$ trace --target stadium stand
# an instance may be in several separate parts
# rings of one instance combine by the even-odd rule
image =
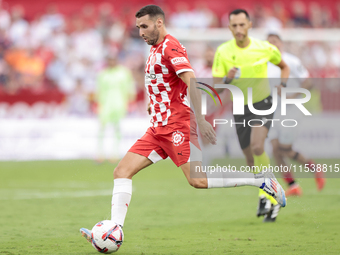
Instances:
[[[89,111],[72,111],[81,116],[94,116],[94,97],[96,86],[96,73],[103,68],[104,56],[109,53],[117,54],[121,62],[132,70],[135,78],[137,93],[137,102],[130,107],[132,112],[143,109],[144,99],[144,78],[143,73],[145,46],[139,38],[134,23],[134,15],[135,9],[151,2],[133,0],[129,1],[129,5],[121,1],[87,1],[79,0],[69,1],[61,0],[34,2],[21,0],[1,1],[0,16],[0,94],[3,102],[12,97],[5,95],[20,95],[56,93],[56,98],[64,94],[65,100],[58,99],[58,104],[68,102],[68,98],[74,98],[74,94],[78,94],[82,103],[80,107]],[[168,15],[168,26],[174,28],[202,28],[200,29],[226,27],[228,22],[228,14],[230,10],[240,7],[248,9],[252,18],[255,28],[274,29],[297,28],[340,28],[340,2],[326,0],[322,2],[298,1],[252,1],[248,0],[242,1],[242,6],[219,0],[205,1],[184,1],[174,0],[171,5],[164,1],[157,1]],[[301,58],[313,77],[339,77],[340,63],[340,48],[338,43],[326,42],[301,41],[301,42],[286,42],[287,49]],[[339,110],[340,106],[336,99],[340,96],[340,87],[326,84],[320,87],[323,110],[330,111]],[[3,112],[2,117],[9,116]]]

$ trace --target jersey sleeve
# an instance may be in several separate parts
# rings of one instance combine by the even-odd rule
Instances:
[[[300,60],[301,59],[296,58],[294,62],[294,66],[292,67],[290,67],[290,72],[292,73],[293,77],[299,78],[301,79],[305,79],[309,77],[309,73],[307,69],[303,66]]]
[[[223,57],[220,46],[219,48],[217,48],[214,58],[214,60],[212,68],[212,73],[213,77],[222,77],[226,76],[228,72],[228,67],[225,65],[227,65],[226,61],[223,61]]]
[[[170,65],[172,66],[178,76],[181,73],[189,71],[194,72],[189,61],[185,48],[181,45],[180,45],[169,43],[165,49],[164,53],[164,57],[168,60]]]
[[[267,43],[267,50],[269,57],[269,62],[274,63],[272,64],[277,65],[281,62],[282,58],[281,54],[277,47],[273,45],[268,42]]]

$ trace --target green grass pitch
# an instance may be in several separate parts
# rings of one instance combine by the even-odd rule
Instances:
[[[124,227],[125,241],[117,254],[135,255],[164,254],[205,254],[340,254],[340,187],[340,179],[332,178],[327,180],[326,188],[320,193],[316,191],[314,179],[299,179],[304,193],[301,198],[289,198],[287,207],[282,209],[275,223],[262,223],[262,219],[255,216],[258,199],[256,187],[243,187],[226,189],[196,190],[189,186],[180,168],[176,168],[170,159],[156,164],[140,172],[133,178],[133,194]],[[48,254],[100,254],[79,234],[79,228],[84,227],[90,228],[99,221],[110,218],[110,209],[113,180],[112,173],[114,165],[107,163],[98,166],[90,160],[76,161],[0,162],[0,254],[21,254],[25,255]],[[329,163],[340,163],[335,160],[321,161]],[[241,165],[245,160],[232,160]]]

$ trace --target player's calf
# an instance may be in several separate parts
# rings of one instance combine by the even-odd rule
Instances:
[[[189,178],[188,181],[191,186],[197,189],[204,189],[208,188],[208,186],[207,179],[201,178]]]
[[[180,166],[184,174],[187,179],[189,184],[193,187],[199,189],[204,189],[208,188],[208,184],[207,177],[206,173],[202,171],[193,171],[193,169],[201,169],[201,162],[197,161],[193,162],[188,162]]]

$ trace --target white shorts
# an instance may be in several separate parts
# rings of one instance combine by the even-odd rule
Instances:
[[[287,115],[282,117],[281,112],[281,108],[277,108],[277,109],[274,115],[273,119],[278,119],[281,121],[275,121],[268,134],[268,138],[271,140],[278,139],[280,144],[287,145],[292,145],[296,139],[299,131],[299,122],[302,118],[303,113],[298,109],[294,106],[293,107],[287,106]],[[292,119],[297,121],[298,125],[295,127],[287,127],[283,126],[281,122],[286,119]],[[288,122],[291,124],[292,126],[292,122]]]

